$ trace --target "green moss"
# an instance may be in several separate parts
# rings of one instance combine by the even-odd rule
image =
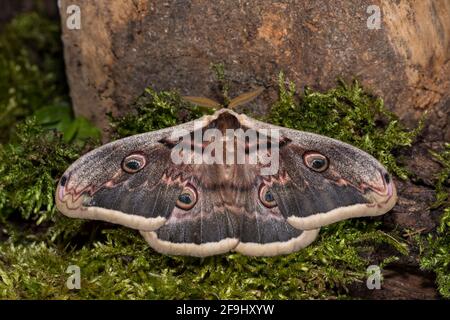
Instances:
[[[443,207],[443,213],[441,217],[440,224],[435,233],[420,237],[417,239],[420,245],[420,265],[422,269],[435,272],[438,290],[443,297],[450,299],[450,204],[448,184],[450,177],[450,144],[446,143],[443,153],[433,153],[436,159],[441,163],[443,167],[437,178],[435,187],[436,191],[436,201],[433,207],[436,208]]]
[[[231,100],[229,96],[230,84],[230,82],[225,73],[225,67],[223,63],[211,63],[210,67],[211,69],[214,73],[216,77],[219,91],[220,91],[223,100],[221,104],[227,106]]]
[[[33,120],[28,120],[24,123],[19,125],[15,137],[15,142],[0,146],[0,218],[4,218],[15,212],[19,212],[24,219],[37,219],[38,223],[51,217],[55,213],[54,200],[54,193],[57,180],[71,162],[75,160],[82,148],[68,145],[63,142],[62,135],[56,131],[45,130]]]
[[[340,81],[336,88],[323,93],[306,89],[303,96],[297,98],[297,93],[293,82],[286,86],[283,73],[280,73],[279,79],[280,99],[274,105],[266,120],[275,124],[300,130],[313,132],[334,138],[351,144],[373,155],[393,173],[403,179],[407,179],[407,172],[398,162],[395,154],[400,148],[411,146],[414,138],[422,130],[422,123],[415,129],[410,131],[403,127],[395,115],[387,110],[384,105],[383,100],[372,95],[362,88],[356,80],[350,85]]]
[[[82,117],[74,118],[69,102],[63,69],[63,60],[59,24],[44,18],[36,13],[27,13],[17,17],[4,28],[0,34],[0,144],[0,172],[0,222],[12,214],[21,214],[24,219],[33,219],[40,223],[54,215],[53,193],[56,180],[69,163],[77,158],[87,140],[100,138],[100,131]]]
[[[211,110],[197,106],[193,106],[182,100],[180,95],[175,92],[169,92],[167,91],[157,92],[150,87],[145,89],[145,92],[138,98],[133,107],[134,112],[121,117],[115,117],[110,113],[109,115],[111,126],[115,132],[115,137],[118,138],[151,131],[177,125],[200,117],[203,115],[211,113]]]
[[[436,201],[433,205],[434,208],[445,205],[450,206],[450,197],[448,188],[450,177],[450,143],[445,143],[444,149],[441,153],[431,152],[431,153],[436,160],[441,163],[442,167],[443,167],[441,171],[438,175],[436,181],[435,187],[436,193]]]
[[[429,234],[424,238],[420,239],[421,245],[421,250],[420,265],[422,269],[433,271],[436,275],[436,282],[439,293],[445,298],[450,299],[450,219],[450,207],[444,208],[444,210],[438,232],[435,234]]]
[[[35,13],[28,13],[17,17],[2,30],[0,37],[0,142],[8,140],[16,122],[24,119],[40,108],[48,106],[57,106],[67,104],[68,98],[63,69],[64,64],[60,39],[59,23],[50,21]]]
[[[202,259],[183,257],[170,257],[157,254],[148,246],[136,232],[122,228],[105,231],[108,240],[83,246],[80,250],[62,249],[43,242],[31,244],[15,245],[6,242],[0,246],[0,298],[38,298],[42,299],[59,298],[156,299],[282,299],[345,298],[347,284],[364,279],[367,262],[360,253],[370,254],[374,249],[374,244],[382,242],[392,243],[404,252],[404,248],[389,236],[379,231],[372,225],[361,223],[357,227],[342,223],[326,229],[316,244],[294,254],[271,258],[253,258],[235,254],[230,254]],[[78,265],[81,270],[81,290],[69,291],[65,285],[68,275],[64,272],[69,265]]]

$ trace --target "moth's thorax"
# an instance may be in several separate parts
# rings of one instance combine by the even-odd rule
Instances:
[[[214,128],[220,130],[225,136],[226,130],[227,129],[232,129],[236,130],[237,129],[242,128],[242,124],[238,118],[237,114],[229,110],[225,109],[225,111],[221,111],[223,112],[217,114],[217,118],[216,118],[209,123],[204,129],[205,130]]]

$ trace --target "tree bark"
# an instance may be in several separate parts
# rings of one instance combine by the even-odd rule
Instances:
[[[403,1],[375,0],[353,1],[265,1],[259,0],[248,2],[235,0],[205,1],[198,0],[186,1],[137,0],[131,1],[76,1],[81,10],[81,30],[69,30],[66,25],[67,8],[73,2],[62,0],[60,5],[67,70],[73,104],[77,114],[85,116],[101,126],[106,126],[105,112],[126,113],[135,98],[149,85],[157,89],[176,89],[185,94],[215,97],[215,79],[210,67],[211,63],[223,62],[229,76],[234,82],[235,96],[255,84],[267,87],[267,92],[253,107],[262,114],[276,97],[276,77],[281,69],[300,89],[306,85],[323,90],[334,86],[338,77],[349,80],[356,76],[363,84],[385,100],[388,106],[407,122],[414,123],[425,110],[431,110],[437,126],[434,133],[449,140],[448,111],[450,103],[450,2],[446,0]],[[380,29],[368,29],[368,22],[372,21],[373,12],[366,13],[370,5],[379,5],[381,16]]]

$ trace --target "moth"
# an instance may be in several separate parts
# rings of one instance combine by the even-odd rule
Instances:
[[[68,217],[106,221],[139,230],[150,246],[160,253],[203,257],[232,251],[251,256],[271,256],[291,253],[307,246],[315,240],[321,227],[349,218],[383,215],[394,206],[397,198],[396,189],[388,172],[379,162],[367,153],[348,144],[323,136],[272,125],[232,111],[235,107],[255,98],[262,90],[256,90],[233,99],[226,108],[209,98],[188,97],[184,99],[200,105],[216,108],[215,113],[181,125],[129,137],[106,144],[84,155],[71,165],[60,179],[56,192],[56,202],[58,210]],[[263,173],[271,164],[268,160],[277,158],[277,162],[271,173]],[[258,161],[261,157],[267,161]]]

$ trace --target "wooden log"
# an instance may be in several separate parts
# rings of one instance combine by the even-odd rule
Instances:
[[[197,0],[187,1],[137,0],[131,1],[79,0],[81,30],[70,30],[65,22],[72,15],[66,11],[73,1],[62,0],[60,4],[67,71],[73,103],[77,114],[85,116],[102,126],[106,125],[105,112],[127,112],[132,101],[149,85],[159,89],[178,89],[184,94],[214,97],[214,76],[210,69],[210,63],[223,62],[230,78],[234,81],[233,94],[237,94],[256,84],[270,88],[254,107],[260,112],[264,112],[276,96],[276,76],[281,69],[300,88],[306,85],[322,90],[334,86],[338,77],[349,80],[356,77],[376,94],[384,98],[388,106],[406,121],[413,122],[427,109],[441,111],[437,134],[444,129],[443,137],[450,138],[447,115],[450,104],[450,6],[449,0],[397,1],[382,0],[346,1],[342,0],[328,1],[245,1],[233,0],[205,1]],[[377,6],[380,10],[380,29],[376,28]]]

